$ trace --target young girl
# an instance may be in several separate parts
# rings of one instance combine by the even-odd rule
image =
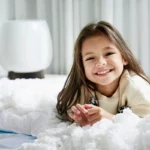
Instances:
[[[58,96],[57,108],[58,112],[62,117],[64,119],[77,122],[78,124],[82,126],[90,124],[91,125],[104,118],[112,119],[115,114],[122,112],[123,108],[128,107],[136,114],[140,117],[144,117],[145,115],[150,114],[150,85],[148,79],[145,74],[143,70],[134,56],[124,41],[117,29],[110,24],[103,21],[101,21],[96,24],[90,24],[84,27],[77,38],[74,50],[74,58],[73,65],[67,79],[65,84],[62,90]]]

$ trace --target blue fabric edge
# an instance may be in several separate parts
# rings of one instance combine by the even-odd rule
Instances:
[[[37,137],[30,135],[22,133],[18,133],[8,130],[0,129],[0,134],[20,134],[32,137],[33,139],[37,139]]]

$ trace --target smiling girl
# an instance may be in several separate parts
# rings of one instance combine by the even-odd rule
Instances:
[[[72,67],[65,84],[62,90],[58,96],[57,109],[62,118],[66,120],[75,121],[82,126],[95,123],[103,118],[113,119],[111,118],[118,113],[123,111],[123,108],[128,107],[136,114],[140,117],[144,117],[145,115],[150,114],[150,85],[148,79],[140,65],[124,41],[117,29],[110,24],[103,21],[101,21],[96,24],[90,24],[84,27],[77,38],[74,50],[74,59]]]

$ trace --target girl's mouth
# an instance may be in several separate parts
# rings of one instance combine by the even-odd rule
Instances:
[[[97,73],[94,74],[98,75],[102,75],[102,76],[107,74],[113,70],[114,69],[110,69],[108,70],[95,72]]]

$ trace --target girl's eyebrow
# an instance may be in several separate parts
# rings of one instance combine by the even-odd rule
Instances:
[[[111,46],[107,46],[102,49],[103,50],[109,50],[115,48]]]
[[[114,48],[111,46],[107,46],[102,49],[104,51],[105,50],[109,50]],[[88,52],[84,54],[83,57],[94,53],[92,52]]]
[[[84,54],[83,57],[94,53],[92,52],[88,52]]]

